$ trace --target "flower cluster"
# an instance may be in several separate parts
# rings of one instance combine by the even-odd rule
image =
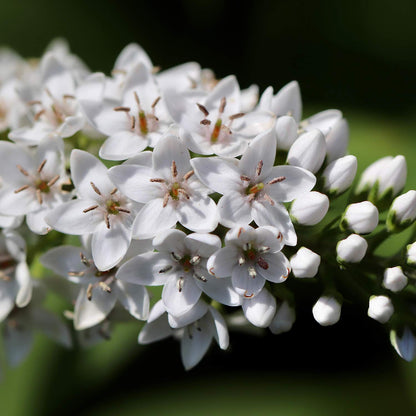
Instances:
[[[217,80],[213,72],[192,61],[167,70],[159,70],[140,46],[131,43],[120,53],[110,75],[90,72],[62,41],[53,42],[35,66],[9,50],[0,51],[0,126],[3,131],[0,143],[0,251],[0,311],[6,355],[12,365],[18,364],[28,352],[36,328],[68,348],[74,342],[68,325],[42,307],[46,295],[53,290],[69,303],[64,317],[72,321],[79,345],[87,347],[110,337],[112,325],[124,320],[139,320],[139,343],[146,344],[171,336],[180,340],[182,361],[187,370],[195,366],[205,355],[213,339],[224,351],[229,345],[228,328],[236,329],[251,325],[279,334],[291,330],[302,284],[297,279],[312,279],[322,295],[313,300],[312,314],[319,325],[333,325],[340,319],[343,299],[366,303],[369,316],[390,329],[392,345],[406,361],[416,356],[416,334],[413,281],[416,277],[416,250],[415,233],[408,235],[408,246],[388,257],[380,255],[378,248],[389,236],[412,227],[416,217],[416,190],[399,195],[406,183],[406,163],[403,156],[386,157],[369,166],[353,188],[357,167],[357,157],[347,154],[349,135],[348,124],[339,110],[326,110],[303,120],[300,88],[294,80],[275,93],[270,86],[260,96],[256,85],[241,90],[235,75]],[[43,268],[37,279],[31,275],[39,260]]]

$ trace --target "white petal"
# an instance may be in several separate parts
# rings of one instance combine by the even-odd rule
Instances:
[[[282,253],[278,252],[279,253],[265,253],[262,257],[269,267],[266,269],[259,266],[255,270],[265,279],[275,283],[279,283],[284,282],[287,278],[290,272],[290,265],[288,260]]]
[[[187,250],[184,242],[186,235],[182,230],[172,229],[174,230],[166,230],[158,234],[153,240],[153,245],[156,250],[163,252],[170,253],[174,252],[176,254],[180,256],[187,254]]]
[[[142,329],[139,335],[138,342],[143,345],[158,341],[168,337],[172,335],[173,331],[168,322],[167,313],[158,319],[147,323]]]
[[[203,292],[213,299],[222,304],[229,306],[237,306],[241,305],[242,301],[241,297],[234,289],[231,282],[231,278],[216,278],[211,276],[206,278],[206,282],[202,282],[197,281],[198,286],[200,287]]]
[[[2,322],[8,315],[14,307],[15,303],[14,304],[17,289],[16,284],[13,280],[8,281],[2,280],[0,283],[0,322]]]
[[[217,342],[221,349],[226,350],[229,345],[229,337],[226,323],[222,315],[214,308],[210,305],[209,310],[213,318],[216,331],[215,336]]]
[[[233,74],[222,79],[209,94],[204,103],[207,109],[210,111],[219,107],[221,99],[225,96],[227,101],[226,108],[227,114],[232,114],[240,112],[240,90],[237,79]]]
[[[281,88],[273,99],[272,104],[272,111],[278,116],[291,115],[299,124],[302,114],[302,103],[300,91],[298,83],[296,81],[292,81]]]
[[[44,235],[48,233],[52,228],[45,222],[45,217],[49,211],[45,209],[39,209],[39,210],[27,214],[26,218],[26,222],[29,228],[32,232],[40,235]]]
[[[329,163],[346,155],[349,139],[349,131],[348,122],[344,119],[339,119],[335,124],[331,130],[327,135],[325,139],[326,140],[327,154],[328,158],[326,163]]]
[[[179,316],[176,316],[169,314],[168,319],[169,323],[172,328],[181,328],[190,324],[202,318],[208,311],[208,307],[207,303],[200,299],[195,305],[195,306],[185,313]]]
[[[264,278],[258,274],[254,277],[250,276],[249,271],[247,264],[239,265],[234,267],[232,273],[231,278],[233,286],[237,293],[245,298],[252,298],[256,296],[261,291],[264,286],[265,282]]]
[[[3,332],[3,339],[6,355],[7,360],[11,366],[15,367],[21,363],[26,357],[29,353],[32,348],[33,344],[33,333],[32,329],[25,325],[25,326],[18,328],[20,329],[14,328]]]
[[[65,118],[65,120],[56,131],[56,132],[59,136],[60,137],[65,138],[73,136],[75,133],[79,131],[83,128],[85,124],[85,120],[83,116],[70,116]]]
[[[194,255],[199,255],[200,257],[207,258],[213,254],[217,250],[221,247],[221,239],[216,235],[212,234],[196,233],[192,233],[194,234],[187,235],[184,242],[189,251]]]
[[[67,70],[55,56],[54,54],[50,52],[45,55],[41,62],[41,69],[42,83],[51,93],[56,99],[61,99],[66,94],[73,94],[75,91],[75,85],[74,80],[69,70]]]
[[[184,200],[177,206],[178,221],[187,228],[193,231],[203,233],[212,231],[218,226],[218,218],[217,207],[214,201],[209,196],[193,197],[191,196],[189,200]]]
[[[126,310],[128,310],[131,315],[140,320],[146,320],[149,314],[149,310],[150,302],[149,295],[145,287],[139,285],[131,284],[118,280],[113,288],[117,290],[117,299],[119,300]]]
[[[221,224],[225,225],[227,227],[235,227],[239,225],[245,225],[249,224],[252,220],[251,211],[251,206],[246,197],[243,197],[240,193],[236,192],[231,192],[221,197],[218,203],[218,210]]]
[[[234,267],[238,262],[238,255],[239,253],[235,246],[227,246],[220,249],[213,254],[208,260],[207,264],[207,268],[212,275],[218,278],[226,277],[230,277],[232,273]]]
[[[8,187],[0,190],[0,212],[5,215],[17,215],[15,216],[23,215],[36,210],[39,208],[39,204],[36,198],[36,195],[33,189],[30,188],[16,193],[14,188]]]
[[[17,287],[16,302],[17,307],[24,307],[28,305],[32,298],[33,283],[32,282],[29,269],[26,262],[19,262],[16,268],[15,276],[18,288]]]
[[[251,299],[247,299],[243,301],[242,307],[245,315],[248,320],[255,326],[264,328],[270,325],[276,311],[276,301],[274,297],[264,288],[258,295]]]
[[[146,148],[148,144],[148,140],[130,131],[121,131],[111,135],[102,145],[99,152],[100,157],[107,160],[124,160],[134,156]]]

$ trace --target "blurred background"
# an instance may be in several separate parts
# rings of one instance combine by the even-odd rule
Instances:
[[[385,155],[403,154],[407,157],[409,174],[407,189],[416,187],[416,24],[416,2],[409,0],[368,0],[259,1],[185,0],[166,2],[73,0],[69,2],[21,0],[0,3],[0,43],[10,46],[25,57],[39,57],[53,37],[67,38],[73,52],[79,55],[91,69],[109,72],[119,52],[128,42],[138,42],[148,52],[154,63],[163,69],[191,60],[213,69],[219,77],[235,73],[243,89],[256,82],[262,90],[271,84],[277,90],[293,78],[300,82],[305,109],[304,117],[328,108],[340,108],[351,125],[350,152],[358,156],[360,172],[369,163]],[[145,347],[137,346],[138,323],[122,325],[114,333],[111,341],[86,351],[65,351],[39,337],[29,358],[18,369],[4,369],[0,386],[0,414],[5,415],[131,415],[135,414],[174,415],[227,415],[233,412],[239,415],[362,415],[416,415],[416,365],[406,363],[395,355],[383,326],[366,317],[366,310],[344,304],[341,321],[333,327],[323,328],[313,321],[311,313],[312,302],[305,299],[293,329],[289,334],[259,336],[231,333],[231,351],[219,352],[214,348],[196,369],[185,373],[180,363],[179,344],[172,340]]]

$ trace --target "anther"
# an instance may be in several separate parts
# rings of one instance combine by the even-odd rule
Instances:
[[[51,179],[47,184],[48,187],[51,187],[52,186],[59,180],[60,176],[61,175],[57,175]]]
[[[21,173],[25,176],[30,176],[29,174],[22,166],[18,165],[17,166],[17,167]]]
[[[244,295],[245,296],[243,297],[248,299],[253,297],[254,295],[254,293],[250,294],[247,293],[247,291],[245,291]]]
[[[284,176],[279,176],[281,177],[277,177],[269,181],[268,184],[270,185],[280,182],[284,181],[287,178]]]
[[[203,125],[211,125],[211,121],[207,119],[204,119],[200,121],[200,124]]]
[[[37,172],[40,173],[41,173],[41,172],[43,169],[45,165],[47,160],[45,158],[41,163],[37,169]]]
[[[169,193],[167,193],[164,195],[163,204],[163,208],[167,206],[169,199]]]
[[[76,272],[72,271],[70,271],[66,274],[70,277],[81,277],[85,275],[85,271]]]
[[[262,254],[267,252],[271,249],[269,248],[271,247],[263,246],[259,248],[258,251],[258,252]]]
[[[141,107],[140,100],[137,93],[136,92],[136,91],[133,92],[134,98],[140,110]]]
[[[134,116],[132,116],[131,119],[131,130],[134,130],[136,125],[136,120]]]
[[[63,97],[65,99],[75,99],[77,98],[73,95],[69,94],[64,94]]]
[[[80,258],[83,265],[87,267],[90,267],[90,262],[85,255],[81,252],[80,253]]]
[[[203,282],[207,282],[207,279],[202,275],[196,272],[194,272],[193,275],[193,277]]]
[[[244,233],[244,231],[243,227],[240,227],[238,232],[237,237],[238,239],[241,235],[243,231]]]
[[[86,213],[96,209],[97,207],[98,209],[98,205],[94,205],[92,206],[91,206],[83,210],[83,213]]]
[[[181,257],[180,256],[173,252],[170,253],[173,260],[177,262],[178,262],[183,258]]]
[[[99,282],[99,287],[104,291],[108,293],[111,293],[111,287],[104,282]]]
[[[96,185],[92,182],[90,182],[90,184],[93,189],[97,194],[101,196],[102,195],[100,191]]]
[[[194,175],[194,170],[190,170],[192,171],[188,171],[183,177],[183,180],[186,181],[191,177]]]
[[[250,250],[252,247],[250,243],[245,243],[243,246],[243,250],[246,251]]]
[[[206,107],[201,104],[197,103],[196,104],[201,112],[203,113],[206,118],[209,114],[209,112],[206,108]]]
[[[173,266],[171,265],[167,265],[158,271],[160,272],[158,273],[162,274],[170,271],[171,269],[172,271]]]
[[[250,182],[251,179],[247,176],[245,175],[241,175],[240,178],[242,181]]]
[[[195,265],[199,264],[200,260],[201,259],[199,255],[196,255],[192,257],[189,262],[190,262],[191,265]]]
[[[114,195],[118,190],[118,188],[114,188],[110,193],[110,195]]]
[[[220,102],[219,111],[219,112],[221,115],[224,111],[226,104],[226,99],[227,98],[223,97]]]
[[[157,105],[159,102],[161,98],[161,96],[158,96],[154,101],[151,106],[151,108],[152,108],[154,109]]]
[[[24,185],[14,191],[14,193],[19,193],[29,188],[29,185]]]
[[[43,201],[42,194],[40,189],[37,189],[36,192],[36,196],[39,204],[42,205]]]
[[[165,180],[160,178],[152,178],[151,177],[150,182],[165,183]]]
[[[184,284],[184,278],[182,277],[180,277],[177,282],[177,287],[179,292],[182,292]]]
[[[244,264],[245,263],[245,259],[244,256],[240,256],[238,260],[238,262],[240,266]]]
[[[122,106],[117,106],[116,108],[115,106],[113,110],[118,112],[122,111],[120,112],[130,112],[130,107]]]
[[[249,276],[253,278],[253,279],[256,278],[257,274],[255,268],[252,266],[251,265],[248,269],[248,272]]]
[[[177,169],[176,163],[173,159],[171,167],[171,173],[173,178],[176,178],[178,174]]]
[[[41,116],[45,113],[45,109],[43,109],[39,111],[34,115],[34,120],[37,121],[38,121]]]
[[[86,295],[87,293],[87,298],[90,302],[92,298],[93,284],[90,283],[87,288]]]
[[[257,260],[258,265],[262,268],[266,270],[269,268],[269,264],[262,258],[260,256]]]
[[[27,102],[27,105],[31,106],[36,105],[41,105],[42,103],[41,101],[37,100],[31,100]]]
[[[260,160],[258,163],[257,167],[256,168],[256,175],[259,176],[260,176],[261,172],[262,172],[263,164],[263,160]]]
[[[131,211],[127,209],[123,208],[117,208],[118,211],[129,214],[131,213]]]
[[[106,226],[109,230],[110,228],[110,220],[109,215],[107,212],[105,215],[105,220]]]
[[[269,202],[272,207],[273,205],[274,207],[275,203],[272,199],[268,194],[264,194],[264,199],[268,202]]]
[[[234,120],[242,117],[245,116],[245,113],[236,113],[236,114],[229,116],[230,121],[231,120]]]
[[[187,199],[190,199],[190,196],[189,195],[184,189],[180,188],[176,190],[178,191],[177,192],[182,195]]]
[[[283,239],[283,234],[280,232],[278,232],[277,239],[279,239],[281,242]]]

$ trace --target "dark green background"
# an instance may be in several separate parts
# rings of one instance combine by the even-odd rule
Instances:
[[[136,41],[146,49],[155,64],[166,68],[192,59],[215,70],[219,77],[232,73],[236,74],[243,88],[255,82],[263,89],[270,84],[277,88],[296,78],[301,86],[306,115],[327,108],[341,108],[351,125],[351,152],[358,155],[360,172],[369,163],[385,155],[405,154],[408,160],[409,178],[407,189],[416,187],[416,81],[416,31],[414,22],[416,3],[410,0],[388,1],[222,1],[218,0],[163,2],[73,0],[69,2],[20,0],[0,3],[0,42],[14,48],[25,56],[39,56],[52,38],[58,36],[66,37],[74,51],[94,70],[109,71],[120,50],[129,42]],[[366,308],[344,304],[341,322],[331,328],[322,328],[311,319],[312,299],[302,305],[296,325],[291,333],[279,336],[256,337],[232,333],[230,352],[213,351],[199,366],[187,374],[181,368],[178,343],[170,341],[143,348],[136,345],[138,324],[130,324],[117,329],[111,341],[89,351],[66,352],[39,337],[34,351],[28,360],[17,369],[5,371],[0,389],[0,415],[134,415],[138,414],[219,415],[363,415],[416,414],[416,366],[400,360],[389,345],[388,337],[382,326],[366,317]]]

